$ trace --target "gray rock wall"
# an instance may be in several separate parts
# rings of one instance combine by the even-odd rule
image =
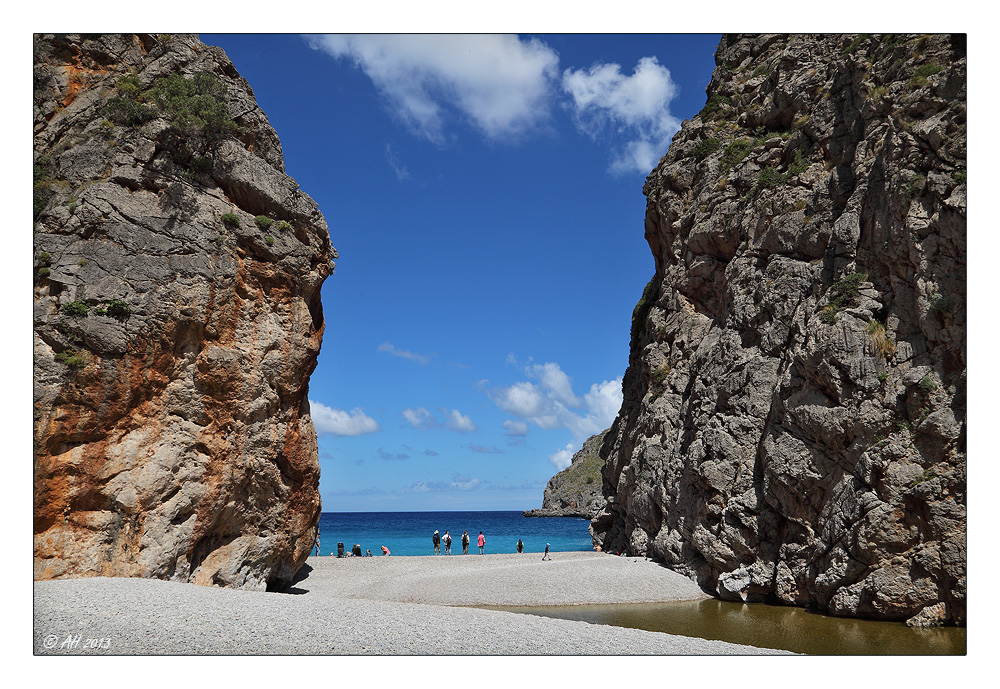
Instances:
[[[317,361],[324,325],[320,289],[336,258],[325,222],[315,203],[284,173],[280,143],[249,88],[220,48],[206,46],[194,36],[36,35],[34,81],[35,218],[34,347],[35,577],[140,576],[249,588],[279,587],[289,582],[311,550],[320,511],[316,434],[308,411],[308,379]],[[158,99],[154,92],[177,76],[201,79],[200,92],[184,99]],[[259,214],[272,220],[265,229],[255,219]]]
[[[836,614],[907,620],[928,609],[937,622],[964,624],[966,584],[966,218],[965,36],[762,36],[725,36],[718,49],[706,107],[684,125],[644,187],[647,200],[645,231],[656,270],[634,313],[623,406],[601,449],[607,507],[592,523],[596,544],[661,559],[722,598],[812,606]]]

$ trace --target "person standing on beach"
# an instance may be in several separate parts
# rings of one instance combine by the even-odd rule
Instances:
[[[523,553],[523,543],[520,537],[516,545],[517,553],[519,554]]]
[[[478,537],[479,554],[484,554],[485,538],[481,530]]]
[[[444,542],[445,550],[445,555],[451,555],[450,548],[452,540],[452,537],[450,536],[450,532],[446,530],[446,532],[443,538]]]
[[[383,545],[381,548],[384,557],[390,555],[390,551],[387,547]]]
[[[320,534],[318,530],[317,529],[317,533],[315,542],[314,547],[315,545],[316,555],[319,556],[320,552]]]
[[[550,556],[549,555],[549,550],[550,544],[546,543],[544,554],[542,560],[551,560]]]
[[[462,555],[468,555],[468,549],[470,541],[470,538],[467,531],[464,531],[461,539],[463,550]]]
[[[435,530],[432,539],[434,550],[434,555],[440,555],[440,541],[441,541],[439,533],[437,530]]]

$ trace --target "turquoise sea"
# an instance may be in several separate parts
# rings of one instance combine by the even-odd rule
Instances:
[[[454,556],[462,554],[461,539],[463,531],[468,531],[470,539],[469,554],[479,553],[475,542],[481,530],[486,538],[485,554],[515,553],[518,539],[522,539],[526,553],[542,553],[549,542],[551,552],[593,550],[588,520],[580,518],[525,518],[520,511],[446,511],[442,512],[369,512],[349,513],[323,512],[320,519],[320,555],[336,554],[338,542],[342,542],[348,554],[354,544],[360,544],[362,553],[370,549],[373,556],[381,555],[381,546],[385,545],[393,556],[434,555],[432,536],[436,529],[443,536],[449,530],[453,540],[451,552]]]

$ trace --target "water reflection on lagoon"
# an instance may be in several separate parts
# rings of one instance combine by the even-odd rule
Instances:
[[[508,611],[640,629],[816,655],[964,655],[966,651],[966,628],[912,629],[901,623],[833,617],[793,607],[725,602],[713,599],[685,602],[624,605],[600,605],[497,608]]]

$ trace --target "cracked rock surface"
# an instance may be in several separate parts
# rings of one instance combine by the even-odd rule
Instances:
[[[662,560],[722,599],[778,602],[818,608],[831,613],[927,623],[964,624],[966,604],[966,91],[964,35],[731,35],[721,40],[704,110],[683,125],[663,159],[646,180],[646,233],[656,270],[635,310],[623,406],[601,449],[606,507],[591,523],[596,544]]]
[[[320,512],[318,455],[306,392],[325,328],[319,291],[337,256],[317,205],[284,173],[280,143],[249,87],[223,52],[189,35],[49,35],[35,35],[34,103],[35,203],[34,254],[34,570],[36,579],[93,576],[146,577],[254,589],[285,586],[309,555]],[[195,94],[183,107],[208,107],[205,125],[183,120],[149,95],[171,75],[205,79],[216,95]],[[212,106],[221,111],[220,135],[210,135]]]

